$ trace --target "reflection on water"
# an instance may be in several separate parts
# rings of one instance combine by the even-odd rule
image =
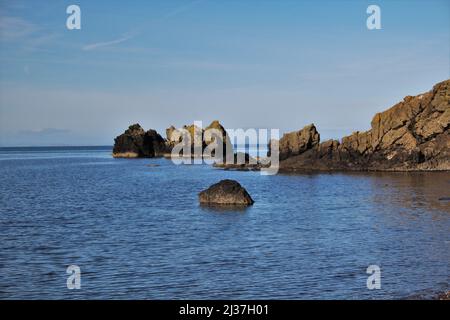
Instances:
[[[167,159],[112,159],[110,148],[86,149],[51,149],[13,150],[0,149],[0,178],[2,182],[0,196],[0,298],[70,298],[203,299],[207,298],[228,299],[276,298],[281,299],[385,298],[426,297],[437,291],[448,290],[450,271],[450,202],[441,199],[449,198],[450,173],[332,173],[262,176],[257,172],[238,172],[217,170],[205,165],[177,166]],[[249,192],[255,201],[253,206],[246,208],[203,207],[198,204],[198,192],[225,178],[238,180]],[[67,290],[66,285],[66,267],[71,264],[79,265],[82,273],[82,290]],[[370,291],[366,287],[366,268],[372,264],[380,265],[382,272],[382,289]]]
[[[246,206],[242,206],[236,205],[238,206],[228,205],[222,205],[200,204],[200,209],[205,212],[208,213],[225,213],[229,215],[231,213],[244,213],[250,208]]]
[[[411,173],[379,173],[373,174],[373,188],[377,190],[374,197],[374,202],[389,202],[390,205],[397,206],[399,211],[407,213],[408,209],[415,208],[434,209],[437,211],[450,211],[450,203],[441,200],[450,196],[450,173],[446,172],[431,172],[429,173],[417,172]]]

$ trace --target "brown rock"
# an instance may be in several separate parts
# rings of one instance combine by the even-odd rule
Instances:
[[[201,146],[202,151],[210,144],[216,140],[216,137],[220,139],[217,144],[223,144],[223,153],[225,157],[227,150],[233,151],[233,147],[230,139],[226,131],[219,121],[215,120],[209,125],[206,129],[200,128],[194,125],[184,125],[183,128],[185,130],[189,133],[189,137],[190,141],[183,141],[191,144],[191,152],[194,156],[194,146]],[[173,126],[166,129],[167,141],[168,146],[170,149],[183,140],[183,135],[181,131],[177,129]],[[214,136],[208,137],[205,136],[205,131],[209,129],[216,129],[219,133],[219,137]]]
[[[315,127],[314,124],[311,124],[298,131],[284,134],[279,143],[279,151],[280,161],[289,157],[301,154],[307,150],[317,146],[320,141],[320,136]]]
[[[315,139],[309,139],[311,147],[304,147],[309,143],[301,143],[302,140],[292,133],[285,135],[280,141],[280,151],[283,155],[280,159],[280,170],[380,170],[399,171],[422,170],[450,170],[450,79],[435,85],[431,91],[417,96],[408,96],[388,110],[376,114],[373,118],[371,124],[371,130],[364,132],[356,132],[349,136],[343,138],[341,143],[332,140],[324,142],[315,148]]]

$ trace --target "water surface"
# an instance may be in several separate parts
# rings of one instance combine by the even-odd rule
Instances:
[[[315,174],[262,176],[257,172],[235,172],[218,170],[206,165],[176,166],[166,159],[112,159],[110,148],[0,148],[0,298],[53,299],[292,299],[353,299],[426,297],[450,287],[450,173],[425,173]],[[206,208],[198,206],[197,193],[224,178],[237,179],[254,198],[255,204],[248,209],[227,211]],[[373,264],[380,265],[382,272],[382,289],[369,291],[366,286],[366,268]],[[73,264],[81,268],[81,290],[68,290],[66,286],[66,267]]]

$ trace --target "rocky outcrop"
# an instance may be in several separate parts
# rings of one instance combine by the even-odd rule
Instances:
[[[215,142],[219,145],[222,144],[224,157],[227,151],[233,152],[233,147],[230,139],[224,127],[220,123],[219,121],[215,120],[209,126],[204,129],[194,125],[186,125],[182,127],[182,130],[177,129],[173,126],[166,129],[167,140],[167,144],[170,149],[183,141],[190,144],[191,155],[195,157],[195,146],[201,146],[202,153],[211,143]],[[183,132],[189,134],[187,137],[183,136]],[[213,156],[216,152],[211,152]],[[181,152],[180,155],[184,155]]]
[[[343,138],[340,142],[336,140],[329,140],[319,144],[319,135],[312,124],[297,132],[287,134],[280,139],[280,170],[290,171],[303,170],[370,170],[393,171],[430,170],[450,170],[450,79],[435,85],[431,91],[414,97],[409,96],[386,111],[376,114],[371,123],[371,129],[364,132],[356,132],[349,136]]]
[[[283,135],[279,142],[279,153],[280,161],[292,156],[298,155],[309,149],[316,147],[320,141],[320,136],[315,127],[314,124],[311,124],[298,131],[287,133]]]
[[[233,149],[231,141],[225,129],[220,123],[219,121],[215,120],[204,130],[206,131],[211,129],[213,130],[217,130],[218,135],[218,139],[217,143],[222,143],[224,147],[224,153],[226,150],[226,148],[231,148],[231,150]],[[214,142],[216,138],[215,139],[214,135],[209,135],[211,136],[205,136],[204,139],[205,144],[208,145]]]
[[[122,134],[115,138],[113,152],[113,156],[117,158],[157,157],[162,156],[170,157],[172,149],[181,142],[188,143],[188,147],[191,151],[191,156],[195,157],[197,152],[201,157],[206,147],[211,146],[211,154],[215,156],[215,148],[211,145],[214,141],[219,145],[223,145],[224,158],[228,150],[232,155],[233,149],[229,136],[223,126],[217,121],[213,121],[208,127],[204,129],[194,125],[183,126],[182,130],[177,129],[173,126],[166,129],[167,139],[163,139],[155,130],[150,130],[146,131],[138,124],[133,124]],[[196,150],[194,146],[200,146]],[[181,151],[180,156],[184,156]]]
[[[233,180],[223,180],[211,186],[207,189],[199,193],[199,203],[206,205],[233,205],[244,206],[251,205],[255,202],[253,200],[246,190],[237,181]]]
[[[166,142],[156,131],[151,129],[146,131],[138,124],[133,124],[122,134],[116,137],[113,150],[113,157],[120,158],[154,157],[163,156],[168,150]]]

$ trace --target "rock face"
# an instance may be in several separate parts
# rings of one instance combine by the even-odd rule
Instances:
[[[309,149],[316,147],[320,141],[320,136],[315,127],[314,124],[311,124],[298,131],[284,134],[279,143],[279,153],[280,161],[292,156],[298,155]]]
[[[115,138],[115,142],[113,150],[113,157],[120,158],[152,157],[158,157],[163,155],[168,149],[166,145],[166,141],[153,129],[146,131],[138,124],[133,124],[122,134]]]
[[[237,181],[231,180],[222,180],[203,191],[199,193],[199,200],[201,204],[214,205],[234,205],[243,206],[252,205],[254,202],[250,195],[248,193]]]
[[[334,139],[319,143],[319,135],[312,124],[297,132],[284,135],[280,141],[280,170],[285,171],[308,170],[352,170],[397,171],[430,170],[450,170],[450,79],[435,85],[431,91],[414,97],[409,96],[386,111],[376,114],[371,123],[371,129],[364,132],[356,132],[349,136],[343,138],[341,142]]]

